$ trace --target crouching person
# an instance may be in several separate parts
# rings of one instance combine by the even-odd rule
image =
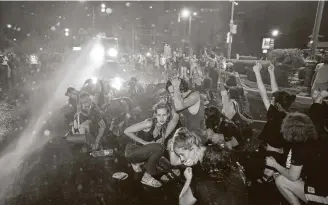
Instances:
[[[67,139],[70,142],[74,141],[78,141],[89,144],[91,145],[93,150],[97,150],[99,147],[101,141],[104,136],[108,135],[108,128],[106,125],[105,120],[92,101],[92,100],[89,95],[90,94],[83,93],[80,97],[81,109],[82,109],[81,113],[77,113],[85,116],[87,120],[77,126],[84,129],[84,130],[83,134],[75,136],[68,136]],[[81,132],[81,128],[79,131]]]
[[[281,175],[275,178],[275,182],[280,192],[289,203],[295,205],[300,205],[300,199],[310,205],[328,204],[328,160],[327,139],[319,139],[314,125],[310,118],[303,114],[299,113],[289,113],[283,121],[282,130],[283,135],[286,140],[291,143],[291,149],[292,153],[291,160],[291,164],[290,168],[286,168],[278,163],[276,161],[273,157],[266,157],[266,164],[278,171]]]
[[[226,149],[219,146],[207,146],[202,145],[200,138],[185,128],[179,128],[176,132],[173,138],[172,149],[179,157],[182,164],[188,167],[184,173],[186,180],[179,197],[179,205],[191,205],[195,204],[206,205],[217,205],[221,204],[228,205],[240,205],[247,204],[247,193],[243,173],[236,163],[234,162],[230,152]]]
[[[135,172],[142,172],[140,165],[145,163],[145,168],[146,170],[142,178],[141,183],[149,186],[156,187],[160,187],[162,186],[161,182],[155,179],[154,176],[157,172],[157,166],[160,160],[164,153],[164,147],[166,143],[167,138],[177,125],[179,118],[178,114],[171,110],[170,106],[164,103],[160,103],[154,106],[154,115],[152,119],[148,119],[140,123],[131,126],[125,129],[124,133],[129,137],[134,140],[138,144],[129,144],[126,146],[125,155],[126,159],[131,163],[132,167]],[[138,132],[139,138],[137,135]]]

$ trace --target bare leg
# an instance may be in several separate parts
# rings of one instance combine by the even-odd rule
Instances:
[[[305,197],[304,188],[304,182],[300,180],[296,181],[291,181],[284,177],[285,176],[279,175],[275,180],[276,185],[278,189],[284,197],[290,204],[295,205],[301,205],[299,198],[305,202],[307,202]]]

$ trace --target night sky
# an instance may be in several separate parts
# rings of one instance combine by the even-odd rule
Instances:
[[[100,6],[101,2],[1,2],[1,27],[6,29],[8,23],[22,27],[20,32],[11,33],[9,37],[22,41],[26,40],[26,34],[30,33],[37,36],[43,36],[49,34],[51,26],[59,22],[61,29],[70,28],[73,34],[80,28],[92,27],[92,6],[94,6],[97,17],[96,22],[97,27],[101,28],[110,27],[117,35],[124,36],[130,36],[131,30],[128,28],[131,23],[142,28],[149,28],[151,24],[155,24],[158,32],[166,40],[172,40],[165,36],[174,33],[174,25],[178,25],[178,27],[184,27],[185,22],[177,24],[177,13],[181,8],[186,7],[198,12],[198,17],[193,21],[192,28],[192,39],[195,45],[197,44],[201,45],[208,42],[212,42],[213,36],[218,35],[225,41],[225,37],[228,30],[228,25],[230,17],[231,3],[227,1],[213,2],[131,2],[131,7],[126,7],[126,2],[105,2],[107,7],[112,9],[113,13],[107,16],[100,12]],[[262,37],[269,37],[271,29],[278,29],[282,34],[276,38],[276,47],[281,48],[304,48],[309,41],[308,35],[311,35],[317,8],[317,2],[294,1],[292,2],[281,1],[281,2],[256,1],[250,2],[240,1],[235,10],[235,22],[238,26],[238,34],[235,36],[233,44],[233,53],[238,52],[244,54],[258,54],[261,50]],[[328,5],[325,5],[324,13],[322,19],[320,34],[327,36],[319,40],[328,42]],[[218,12],[201,12],[201,8],[219,8]],[[183,31],[178,29],[178,33],[182,36]],[[165,33],[168,29],[170,33]],[[4,32],[8,35],[8,31]]]

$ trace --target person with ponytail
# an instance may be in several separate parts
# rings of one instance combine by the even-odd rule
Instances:
[[[142,172],[140,165],[145,163],[145,168],[146,170],[142,178],[141,182],[146,185],[154,187],[160,187],[162,186],[161,182],[157,180],[153,177],[157,172],[157,166],[160,160],[164,153],[164,148],[167,144],[168,136],[172,133],[176,126],[179,120],[179,115],[175,113],[168,104],[164,102],[160,102],[154,106],[154,110],[153,117],[142,122],[131,126],[125,129],[124,134],[136,142],[136,143],[127,145],[125,151],[125,156],[127,160],[131,163],[132,167],[135,172]]]

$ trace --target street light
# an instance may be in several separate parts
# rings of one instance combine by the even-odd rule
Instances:
[[[181,16],[185,18],[190,17],[190,10],[187,9],[183,9],[181,12]]]
[[[279,30],[276,30],[276,29],[272,31],[271,34],[274,38],[275,37],[279,35]]]
[[[7,28],[12,28],[12,25],[11,24],[7,24]]]
[[[184,18],[189,18],[189,28],[188,33],[189,47],[189,51],[190,55],[192,54],[191,45],[191,25],[192,15],[191,11],[190,10],[185,8],[185,9],[182,10],[179,15],[179,20],[178,20],[180,23],[180,16]],[[193,14],[195,16],[198,14],[195,12]]]
[[[67,28],[65,28],[65,32],[69,32],[69,29]]]
[[[106,5],[105,4],[101,4],[101,8],[106,8]]]
[[[231,17],[229,25],[230,28],[228,33],[227,35],[228,49],[227,53],[227,57],[229,60],[231,56],[232,44],[232,29],[234,25],[233,19],[234,15],[234,7],[238,5],[238,3],[233,0],[228,0],[232,3],[231,12]]]

